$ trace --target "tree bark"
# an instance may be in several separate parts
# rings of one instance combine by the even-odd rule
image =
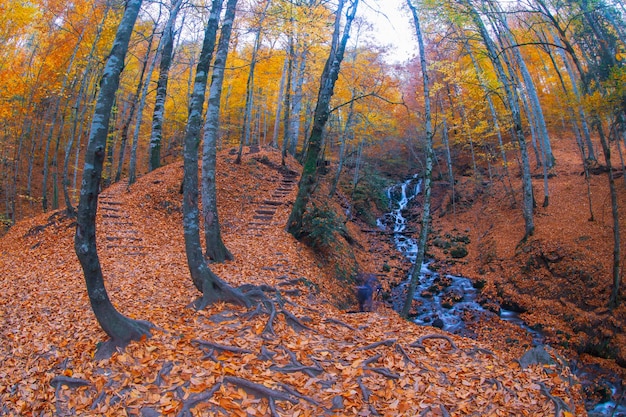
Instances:
[[[338,77],[349,35],[351,26],[355,16],[359,0],[353,0],[347,10],[343,34],[341,34],[341,15],[345,0],[340,0],[336,14],[335,25],[330,52],[321,77],[317,103],[314,115],[314,122],[307,148],[307,153],[298,189],[298,193],[287,223],[287,231],[297,238],[303,237],[302,223],[304,214],[311,195],[317,183],[317,164],[321,151],[323,131],[330,114],[330,101],[333,95],[335,83]]]
[[[522,241],[524,241],[534,233],[533,193],[530,168],[526,141],[523,130],[519,106],[519,99],[516,87],[507,76],[495,46],[480,16],[468,0],[462,0],[479,32],[487,49],[488,55],[505,90],[507,102],[509,106],[513,123],[512,129],[519,146],[520,152],[522,169],[523,205],[522,209],[525,225],[525,232]]]
[[[248,306],[249,302],[240,292],[227,284],[211,271],[204,258],[200,238],[198,196],[198,150],[202,125],[202,115],[209,69],[214,47],[216,42],[216,36],[223,0],[213,0],[209,19],[206,27],[202,49],[197,66],[184,140],[184,146],[183,215],[183,225],[186,255],[192,281],[194,285],[203,295],[194,304],[195,308],[202,309],[212,302],[221,300],[230,301]]]
[[[217,141],[219,133],[219,119],[221,95],[232,27],[236,11],[237,0],[228,0],[227,5],[213,67],[204,132],[202,167],[202,203],[206,252],[206,256],[216,262],[221,262],[234,259],[232,255],[228,250],[222,240],[217,205],[216,178],[216,163]]]
[[[424,200],[422,209],[421,228],[419,238],[415,263],[413,264],[409,274],[409,285],[406,297],[401,313],[403,317],[408,318],[416,288],[420,278],[420,274],[425,255],[430,225],[431,193],[431,183],[433,163],[433,133],[430,94],[430,84],[426,57],[426,53],[418,14],[416,9],[411,0],[407,0],[407,4],[412,12],[415,30],[418,42],[421,69],[422,71],[424,100],[424,108],[426,144],[426,163],[424,175]]]
[[[173,58],[173,50],[175,27],[177,17],[182,4],[182,0],[173,0],[172,8],[167,22],[163,31],[161,56],[154,108],[153,112],[152,127],[150,142],[149,171],[152,171],[160,166],[161,157],[162,135],[162,131],[165,109],[165,102],[167,95],[167,88],[169,77],[169,72]]]
[[[75,239],[75,250],[83,270],[90,302],[98,322],[110,339],[109,341],[99,348],[96,358],[105,357],[111,354],[116,347],[124,347],[132,340],[137,340],[145,336],[150,336],[149,329],[153,326],[148,322],[129,319],[118,312],[112,304],[105,289],[103,274],[96,247],[96,216],[99,190],[105,153],[105,144],[111,112],[131,34],[143,0],[129,0],[119,26],[111,52],[107,60],[94,112],[88,146],[85,159],[78,212]]]

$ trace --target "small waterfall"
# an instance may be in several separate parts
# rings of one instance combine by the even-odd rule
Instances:
[[[425,261],[420,268],[420,276],[415,298],[418,304],[417,315],[412,319],[417,324],[434,326],[453,333],[463,333],[465,317],[473,317],[478,314],[492,314],[475,301],[477,293],[470,280],[464,277],[449,275],[441,275],[429,268],[430,261]],[[421,191],[421,181],[417,175],[391,187],[386,191],[390,204],[390,211],[377,221],[377,226],[383,230],[391,230],[395,246],[411,263],[415,263],[417,252],[417,241],[411,237],[411,231],[403,214],[409,204]],[[602,374],[607,371],[600,369],[595,369],[591,366],[573,369],[581,380],[599,380],[610,389],[613,398],[617,398],[625,387],[620,387],[620,382]],[[618,417],[626,417],[626,406],[611,400],[597,404],[589,404],[588,415],[595,417],[613,416]],[[500,318],[515,324],[529,332],[533,337],[533,345],[540,345],[545,342],[542,334],[532,329],[514,312],[501,309]],[[407,281],[401,285],[409,285]]]

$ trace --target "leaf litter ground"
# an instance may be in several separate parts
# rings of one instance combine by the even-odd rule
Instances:
[[[225,152],[219,155],[218,196],[224,239],[236,260],[210,267],[231,285],[266,285],[279,290],[276,316],[270,333],[267,316],[225,304],[212,305],[200,312],[185,307],[199,295],[188,277],[182,234],[179,191],[182,174],[181,164],[172,164],[140,179],[131,189],[120,183],[102,192],[98,217],[98,247],[109,295],[118,309],[129,317],[148,320],[157,326],[151,338],[131,343],[126,350],[100,362],[93,359],[96,346],[105,339],[90,309],[81,270],[73,249],[73,223],[59,215],[42,215],[16,225],[0,242],[0,279],[3,290],[0,296],[0,414],[4,415],[221,416],[418,416],[516,416],[585,415],[578,385],[567,368],[560,365],[521,367],[510,354],[494,346],[408,323],[380,304],[375,312],[351,314],[333,307],[339,293],[349,300],[354,289],[339,283],[308,247],[296,241],[283,230],[296,189],[284,193],[273,214],[259,220],[258,207],[274,201],[284,175],[277,170],[281,155],[270,151],[246,155],[242,165],[232,165],[232,157]],[[364,259],[376,249],[365,248],[359,259]],[[295,172],[299,168],[290,160],[289,168]]]

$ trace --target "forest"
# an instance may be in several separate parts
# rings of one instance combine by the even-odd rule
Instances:
[[[354,416],[626,416],[626,289],[623,281],[626,187],[626,6],[618,0],[459,0],[454,2],[423,0],[184,0],[0,1],[0,217],[0,415]],[[378,35],[400,24],[390,8],[398,8],[411,37],[397,42],[416,45],[411,57],[399,59]]]

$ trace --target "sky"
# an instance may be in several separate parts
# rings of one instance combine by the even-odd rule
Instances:
[[[382,45],[391,45],[391,50],[388,57],[389,62],[393,63],[398,62],[403,62],[417,54],[417,42],[414,35],[414,30],[411,24],[412,18],[407,10],[403,11],[399,8],[405,4],[405,0],[362,0],[358,7],[357,15],[363,16],[374,25],[374,37],[377,42]]]

